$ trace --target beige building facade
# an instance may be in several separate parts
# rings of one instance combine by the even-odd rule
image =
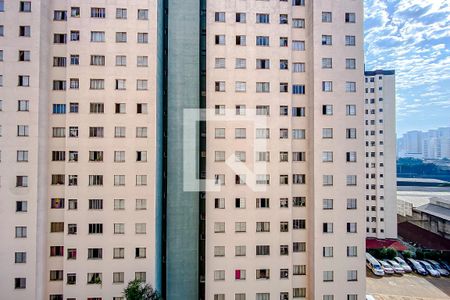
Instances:
[[[353,300],[365,298],[365,162],[364,153],[363,2],[359,0],[320,1],[304,0],[200,0],[171,1],[129,0],[103,1],[24,1],[0,0],[0,232],[6,246],[0,247],[1,288],[9,299],[92,300],[123,300],[122,291],[131,279],[140,279],[160,289],[166,299],[248,300],[293,299]],[[194,192],[185,190],[182,183],[183,163],[183,110],[187,109],[206,109],[206,126],[199,129],[202,142],[197,176],[211,183]]]
[[[397,238],[397,206],[396,137],[396,124],[395,77],[395,72],[392,70],[365,71],[365,129],[366,157],[366,220],[367,224],[366,228],[367,236],[375,238]]]

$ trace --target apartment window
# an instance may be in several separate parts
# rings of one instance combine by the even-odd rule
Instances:
[[[347,257],[356,257],[357,255],[357,246],[347,246]]]
[[[114,186],[124,186],[125,184],[125,175],[114,175]]]
[[[214,225],[214,232],[217,233],[224,233],[225,231],[225,222],[215,222]]]
[[[137,106],[136,113],[139,114],[147,114],[148,112],[148,107],[147,109],[148,105],[145,103],[137,103],[137,104],[136,108]]]
[[[124,210],[125,208],[125,200],[123,199],[114,199],[114,210]]]
[[[147,136],[147,127],[136,127],[136,137],[139,138],[146,138]]]
[[[94,66],[104,66],[105,64],[105,56],[101,55],[91,55],[90,58],[90,64]]]
[[[347,128],[346,131],[346,138],[349,139],[356,139],[356,128]]]
[[[237,35],[236,38],[236,45],[245,46],[246,46],[246,36],[244,35]]]
[[[345,37],[345,45],[348,46],[355,46],[356,42],[356,40],[355,36],[347,35]]]
[[[225,45],[226,40],[225,35],[215,35],[215,44],[218,45]]]
[[[117,55],[115,58],[116,64],[116,66],[126,66],[127,64],[126,60],[126,56],[121,55]]]
[[[214,294],[214,300],[225,300],[225,294]]]
[[[6,0],[0,0],[0,12],[4,12],[5,11],[4,7],[5,9],[4,2]]]
[[[270,279],[270,269],[256,269],[256,279]],[[258,293],[257,295],[257,299],[270,299],[268,298],[258,298]],[[268,293],[267,295],[269,295]]]
[[[125,224],[123,223],[114,223],[114,227],[113,225],[114,230],[114,234],[124,234],[125,232]]]
[[[332,67],[332,58],[322,58],[322,69],[331,69]]]
[[[147,175],[136,175],[136,185],[139,186],[146,186],[147,184]]]
[[[25,87],[29,87],[30,85],[30,76],[26,75],[19,75],[18,78],[18,86]]]
[[[79,65],[79,55],[70,55],[70,64],[73,65]]]
[[[135,272],[135,279],[141,281],[145,282],[146,280],[146,272]]]
[[[215,270],[214,273],[214,280],[217,281],[221,281],[225,280],[225,271],[223,270]]]
[[[89,175],[89,185],[92,186],[102,186],[103,184],[103,175]]]
[[[225,22],[225,12],[215,12],[215,22]]]
[[[357,176],[355,175],[347,175],[346,180],[347,186],[356,186],[357,184]]]
[[[69,162],[77,162],[78,160],[78,151],[69,151]]]
[[[356,14],[354,13],[345,13],[345,22],[348,23],[356,23]]]
[[[293,268],[293,275],[306,275],[306,265],[294,265]]]
[[[358,295],[356,294],[348,294],[347,296],[347,300],[356,300],[358,299]]]
[[[270,300],[270,293],[256,293],[256,300]]]
[[[235,83],[235,92],[246,92],[246,82],[238,81],[236,82]]]
[[[70,88],[71,89],[79,89],[79,79],[77,78],[71,78],[69,82]]]
[[[236,293],[235,296],[234,300],[246,300],[246,294],[244,293]],[[215,299],[213,300],[217,300],[219,299]],[[224,300],[223,298],[222,300]]]
[[[90,89],[93,90],[103,90],[104,88],[104,79],[90,79]]]
[[[322,161],[325,162],[333,162],[333,152],[331,151],[323,151],[322,154]]]
[[[31,35],[31,27],[29,26],[19,26],[19,36],[22,37],[30,37]]]
[[[356,92],[356,82],[346,82],[345,87],[346,92],[350,92],[352,93]]]
[[[269,37],[267,36],[257,36],[256,39],[256,46],[269,46]]]
[[[125,249],[123,248],[113,248],[113,259],[123,259],[125,254]]]
[[[55,21],[63,21],[67,20],[67,11],[65,10],[55,10],[53,16],[54,14],[53,19]]]
[[[116,19],[127,19],[127,9],[125,8],[116,8]]]
[[[71,7],[71,17],[80,17],[80,7]]]
[[[270,232],[270,222],[257,222],[256,225],[256,232]]]
[[[346,115],[351,116],[357,115],[356,114],[356,105],[346,105]]]
[[[323,175],[323,186],[332,186],[333,184],[333,175]]]
[[[333,282],[334,280],[334,272],[332,271],[323,271],[323,281],[326,282]]]
[[[346,161],[349,162],[356,162],[357,160],[357,153],[354,151],[350,151],[352,152],[346,152]]]
[[[137,56],[137,66],[140,67],[148,67],[148,56]]]
[[[332,210],[333,208],[333,199],[323,199],[323,209],[326,210]]]
[[[88,259],[102,259],[103,255],[103,249],[101,248],[88,248]]]
[[[235,63],[235,68],[238,69],[246,69],[246,59],[244,58],[236,58]]]
[[[235,256],[246,256],[246,246],[245,246],[239,245],[241,246],[235,246]]]
[[[122,114],[126,113],[126,103],[115,103],[115,113],[118,114]]]
[[[357,278],[357,270],[348,270],[347,273],[347,281],[355,281],[359,280]]]
[[[256,85],[256,92],[259,93],[269,93],[270,91],[270,83],[268,82],[257,82]]]
[[[280,152],[279,154],[280,158],[280,162],[287,162],[289,161],[288,156],[288,152]],[[288,184],[287,179],[286,180],[285,184]]]
[[[125,32],[116,32],[116,39],[115,39],[117,43],[126,43],[127,41],[127,33]]]
[[[270,114],[270,106],[266,105],[257,105],[256,108],[256,115],[263,116],[269,116]]]
[[[246,153],[243,151],[235,151],[235,161],[238,162],[245,162],[246,160]]]
[[[305,28],[305,20],[300,18],[293,18],[292,20],[293,28]]]
[[[268,59],[257,59],[256,62],[256,68],[259,69],[270,69],[270,60]]]
[[[301,161],[305,161],[306,159],[306,153],[304,152],[292,152],[292,161],[296,162]]]
[[[15,229],[15,237],[18,238],[26,238],[27,236],[27,227],[25,226],[16,226]]]
[[[300,73],[305,72],[305,63],[293,63],[293,72],[296,73]]]
[[[244,128],[236,128],[235,131],[235,138],[238,139],[245,139],[246,137],[246,129]]]
[[[257,13],[256,16],[256,23],[263,23],[267,24],[270,23],[269,20],[269,14],[265,14]]]
[[[326,139],[330,139],[333,138],[333,128],[323,128],[322,131],[322,138]]]
[[[137,33],[137,43],[148,43],[148,33]]]
[[[293,174],[293,184],[305,184],[306,182],[306,175],[304,174]]]
[[[332,45],[332,36],[330,35],[322,35],[322,45]]]
[[[280,245],[280,255],[284,256],[289,255],[289,249],[288,245]],[[287,224],[286,225],[286,227],[279,228],[281,229],[280,232],[288,232],[284,229],[288,227]],[[288,222],[283,222],[283,223],[287,223]],[[283,231],[284,230],[286,231]]]
[[[333,115],[333,105],[323,105],[322,108],[322,114],[325,115]]]
[[[292,5],[295,6],[305,6],[305,0],[292,0]]]
[[[103,199],[89,199],[89,209],[92,210],[102,210],[103,208]]]
[[[26,201],[16,201],[16,212],[27,212],[27,210],[28,202]]]
[[[332,92],[333,90],[333,82],[331,81],[322,81],[322,91],[325,92]]]
[[[26,287],[26,278],[15,278],[14,281],[14,288],[17,289],[25,289]]]
[[[323,233],[333,233],[333,223],[323,223]]]
[[[68,199],[68,209],[71,210],[77,210],[77,199]]]
[[[19,61],[30,61],[30,51],[24,50],[19,50]],[[65,65],[65,59],[64,61],[64,67]]]
[[[289,64],[288,60],[284,59],[281,59],[280,62],[280,70],[288,70],[289,66]]]
[[[303,219],[294,219],[293,222],[293,228],[294,230],[301,229],[305,229],[306,227],[306,221]]]
[[[246,232],[246,222],[235,222],[235,232],[238,233]]]
[[[106,9],[104,8],[100,8],[92,7],[91,10],[91,18],[105,18],[106,16]]]
[[[103,138],[104,136],[104,128],[102,127],[89,127],[89,137],[94,137]]]
[[[288,15],[286,14],[280,14],[279,19],[279,24],[288,24]]]
[[[304,117],[306,115],[305,112],[306,111],[305,107],[292,107],[292,116],[294,117],[298,116],[299,117]]]
[[[15,263],[26,263],[27,259],[27,253],[25,252],[15,252]]]
[[[70,41],[79,41],[80,39],[80,32],[78,31],[70,31]]]
[[[346,69],[356,69],[356,59],[350,58],[351,59],[347,58],[346,61]]]
[[[242,209],[246,207],[246,202],[245,198],[235,198],[235,208],[240,208]]]
[[[147,90],[148,88],[148,80],[138,79],[136,81],[137,89],[138,91],[143,90]]]
[[[270,137],[270,129],[268,128],[256,128],[256,138],[259,139],[269,139]]]
[[[322,22],[327,23],[331,23],[332,21],[332,12],[322,12]]]
[[[17,162],[28,162],[28,151],[26,150],[17,150]]]
[[[138,9],[137,15],[137,19],[140,20],[148,20],[148,9]]]
[[[293,51],[305,51],[305,41],[293,40],[292,43],[292,47]]]
[[[293,252],[297,253],[300,252],[305,252],[306,250],[306,243],[304,242],[293,242]]]
[[[105,42],[105,32],[103,31],[91,31],[91,42]]]
[[[306,131],[303,129],[292,129],[292,138],[295,139],[305,139],[306,135]]]
[[[246,23],[246,14],[244,13],[236,13],[235,18],[236,23]]]
[[[288,83],[281,83],[279,84],[280,88],[280,93],[287,93],[288,91]]]
[[[353,223],[349,222],[347,224],[347,232],[350,233],[356,233],[357,231],[357,223]]]
[[[0,62],[4,61],[3,60],[4,55],[3,50],[0,50]]]

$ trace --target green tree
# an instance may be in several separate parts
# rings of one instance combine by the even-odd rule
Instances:
[[[411,251],[407,250],[406,250],[402,252],[402,254],[405,259],[413,257],[412,256],[412,255]]]
[[[129,300],[162,300],[161,296],[159,294],[156,290],[154,290],[152,286],[140,280],[135,279],[135,280],[129,282],[127,286],[124,290],[123,293],[126,299]]]

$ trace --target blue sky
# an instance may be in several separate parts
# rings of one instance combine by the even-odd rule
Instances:
[[[397,134],[400,135],[409,130],[426,130],[450,125],[450,0],[365,0],[365,35],[366,69],[395,69],[397,84]]]

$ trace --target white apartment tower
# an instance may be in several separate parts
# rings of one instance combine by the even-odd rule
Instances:
[[[366,219],[367,225],[366,229],[368,237],[381,238],[397,238],[397,212],[396,177],[396,139],[395,124],[396,120],[395,115],[396,106],[395,97],[395,71],[391,70],[365,71],[365,129],[366,157]]]
[[[68,300],[123,300],[123,289],[130,280],[141,279],[159,289],[166,300],[289,300],[293,299],[352,300],[365,299],[365,189],[363,42],[363,0],[158,0],[26,1],[0,0],[0,233],[4,243],[0,248],[1,278],[0,287],[7,299]],[[195,111],[200,120],[186,133],[186,111]],[[186,174],[191,171],[194,187],[186,188]]]

